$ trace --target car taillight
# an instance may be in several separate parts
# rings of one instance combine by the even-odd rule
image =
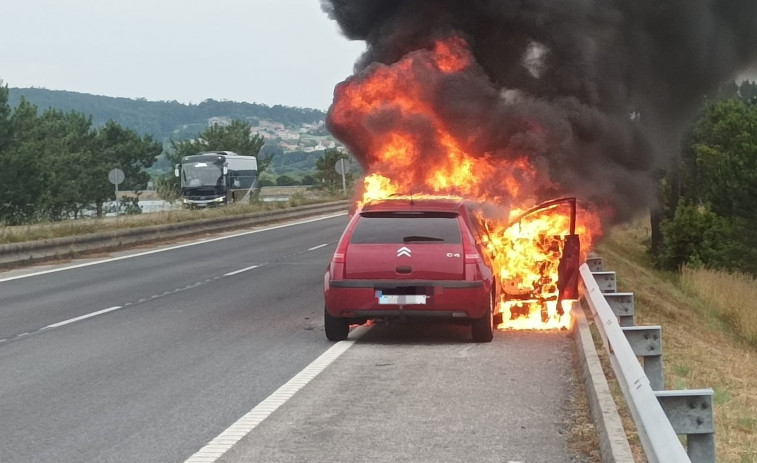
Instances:
[[[469,264],[473,264],[482,262],[482,259],[475,246],[472,241],[473,239],[470,235],[466,233],[463,240],[464,263]]]
[[[343,279],[344,275],[347,249],[351,233],[351,228],[348,225],[339,241],[336,249],[331,261],[330,268],[331,279]]]
[[[344,264],[348,245],[352,232],[355,227],[357,221],[357,217],[353,217],[348,225],[345,229],[341,236],[334,254],[332,258],[332,263],[337,264]]]
[[[465,280],[473,281],[481,279],[481,272],[480,265],[483,261],[473,241],[473,237],[468,233],[464,231],[463,236],[464,267],[465,277],[464,275]]]

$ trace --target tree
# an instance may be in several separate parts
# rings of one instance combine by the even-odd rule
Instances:
[[[7,138],[4,143],[4,148],[0,153],[0,217],[0,221],[15,225],[31,220],[37,215],[38,208],[43,201],[47,182],[45,164],[40,152],[44,139],[36,132],[37,126],[37,107],[22,99],[18,106],[8,120],[7,129]]]
[[[733,247],[732,230],[727,220],[711,211],[707,206],[690,204],[684,200],[676,209],[674,218],[662,222],[663,236],[662,251],[656,258],[656,263],[659,267],[675,271],[683,265],[704,265],[711,268],[731,268],[735,263],[731,260]]]
[[[292,186],[300,184],[293,178],[287,175],[281,175],[277,177],[276,181],[276,185],[279,186]]]
[[[121,127],[118,123],[109,120],[105,126],[99,129],[94,140],[93,159],[93,167],[90,172],[91,178],[92,201],[96,204],[98,215],[102,215],[102,204],[109,199],[114,199],[114,188],[107,178],[108,172],[116,167],[124,171],[125,180],[118,189],[139,191],[145,188],[150,178],[145,169],[150,167],[162,151],[162,146],[149,135],[141,137],[134,130]]]
[[[314,185],[316,180],[312,175],[308,174],[307,174],[302,177],[301,184],[304,185],[310,186]]]
[[[267,177],[260,177],[258,183],[259,187],[266,187],[275,186],[275,183],[271,178]]]
[[[11,130],[11,123],[10,119],[11,113],[11,109],[8,101],[9,93],[7,85],[3,85],[2,79],[0,79],[0,154],[6,149],[10,142]]]
[[[6,146],[0,153],[0,196],[4,199],[0,204],[0,220],[14,224],[40,219],[55,220],[79,216],[83,209],[94,204],[101,215],[103,202],[114,198],[114,190],[107,178],[108,172],[115,167],[121,168],[126,174],[125,188],[142,189],[149,178],[143,170],[151,165],[163,148],[148,137],[140,138],[135,131],[124,129],[112,121],[97,130],[93,128],[91,118],[81,113],[49,109],[38,116],[37,107],[22,99],[9,120],[9,137],[2,143]]]
[[[757,274],[757,251],[753,245],[757,237],[757,107],[737,98],[707,103],[685,139],[681,162],[676,172],[667,178],[666,209],[663,224],[663,242],[658,261],[661,265],[669,268],[693,260],[711,267],[737,269]]]
[[[37,144],[38,155],[43,161],[42,169],[45,180],[46,194],[44,202],[38,206],[38,212],[43,214],[46,219],[59,220],[72,216],[76,218],[84,208],[92,203],[92,193],[94,186],[91,182],[92,175],[96,168],[96,164],[93,160],[93,142],[95,134],[90,117],[74,112],[65,113],[49,108],[37,120],[36,131],[44,136],[42,144]]]
[[[714,212],[724,217],[737,216],[754,216],[754,211],[757,204],[757,109],[739,100],[725,100],[708,106],[699,120],[694,124],[692,149],[688,154],[693,157],[687,165],[689,184],[686,189],[689,196],[694,196],[701,201],[711,203]]]
[[[324,156],[316,161],[316,167],[317,171],[314,176],[316,180],[316,186],[334,192],[341,188],[342,184],[342,178],[341,174],[337,173],[335,167],[337,162],[342,159],[349,160],[349,156],[335,148],[324,150]],[[353,181],[353,174],[346,174],[346,180],[350,185]]]
[[[216,124],[209,127],[203,132],[197,135],[196,139],[179,141],[171,140],[171,149],[167,155],[174,165],[180,163],[182,157],[197,154],[204,151],[232,151],[240,155],[249,156],[257,156],[264,143],[264,138],[258,134],[251,134],[251,127],[249,123],[239,120],[233,120],[229,125],[223,126]],[[272,158],[257,159],[259,172],[263,172]]]

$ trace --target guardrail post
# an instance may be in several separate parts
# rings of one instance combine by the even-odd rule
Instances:
[[[656,391],[655,394],[673,428],[677,434],[685,434],[687,438],[687,453],[692,463],[715,463],[716,459],[715,454],[714,416],[712,403],[713,397],[713,389],[693,389],[689,390]]]
[[[591,272],[594,278],[602,293],[615,293],[617,290],[616,276],[616,272],[610,271],[602,271],[600,272]]]
[[[586,263],[588,266],[591,272],[600,272],[604,270],[603,265],[603,257],[590,257],[586,259]]]
[[[606,293],[605,298],[613,311],[619,320],[619,325],[623,327],[635,326],[635,320],[634,315],[635,311],[634,306],[634,297],[633,293]]]
[[[660,391],[664,389],[661,330],[660,326],[634,326],[621,328],[626,337],[635,355],[642,358],[643,369],[646,375],[649,380],[650,386],[654,391]]]

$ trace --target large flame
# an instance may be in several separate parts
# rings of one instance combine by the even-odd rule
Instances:
[[[520,217],[521,213],[537,203],[535,185],[548,185],[551,191],[560,191],[559,185],[552,185],[544,172],[540,172],[532,165],[527,153],[506,153],[470,152],[464,147],[471,145],[460,134],[454,135],[446,120],[436,113],[434,105],[434,84],[450,74],[470,71],[475,63],[464,40],[455,36],[436,42],[432,49],[413,52],[393,65],[375,65],[357,78],[350,79],[338,86],[329,116],[332,128],[348,130],[357,140],[352,148],[359,150],[364,166],[371,174],[365,177],[360,203],[400,194],[430,194],[457,195],[483,203],[501,205],[500,215],[482,213],[481,222],[489,230],[484,245],[491,255],[503,295],[497,306],[503,320],[499,328],[522,329],[549,329],[570,327],[569,301],[558,301],[558,266],[570,227],[570,208],[557,206]],[[598,235],[599,222],[595,214],[580,208],[575,233],[580,236],[582,249],[590,249],[592,234]],[[535,132],[542,130],[535,121],[525,125]],[[475,138],[476,133],[465,136]]]

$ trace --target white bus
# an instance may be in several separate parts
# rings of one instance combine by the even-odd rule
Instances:
[[[186,207],[195,208],[222,205],[248,198],[258,190],[258,183],[257,178],[258,172],[257,159],[253,156],[242,156],[230,151],[211,151],[183,157],[181,163],[175,167],[175,175],[180,178],[181,188],[181,201]]]

